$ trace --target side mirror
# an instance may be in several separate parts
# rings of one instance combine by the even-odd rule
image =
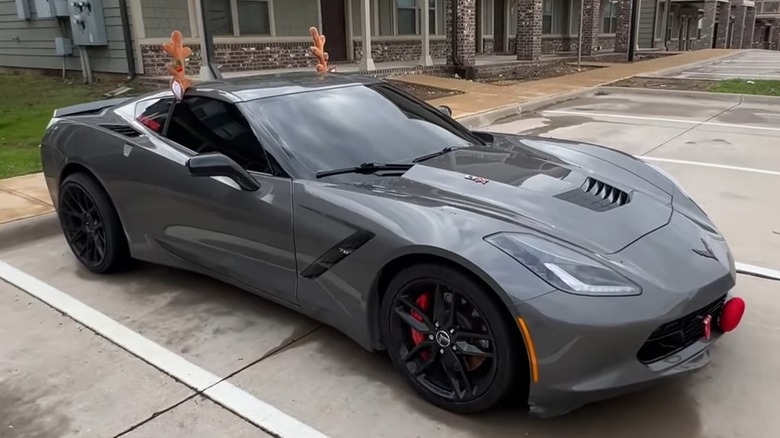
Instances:
[[[193,156],[187,162],[187,168],[190,174],[194,176],[209,177],[215,177],[220,176],[229,178],[235,182],[242,190],[249,191],[255,191],[259,189],[260,185],[247,171],[230,158],[218,152],[214,152]]]
[[[452,111],[450,107],[445,105],[442,105],[437,108],[440,112],[450,117],[452,116]]]

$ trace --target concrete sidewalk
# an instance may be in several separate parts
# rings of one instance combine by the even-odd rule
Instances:
[[[729,49],[708,49],[682,53],[678,55],[664,57],[633,63],[622,63],[574,74],[520,83],[515,85],[494,85],[457,79],[422,75],[411,75],[395,77],[393,79],[415,84],[464,92],[464,94],[435,99],[428,102],[433,105],[448,105],[453,111],[454,117],[459,118],[467,117],[509,105],[514,105],[587,89],[639,75],[653,72],[657,73],[710,62],[718,59],[735,55],[741,51]]]
[[[521,83],[516,85],[500,86],[449,78],[420,75],[399,76],[393,79],[416,84],[460,91],[465,93],[429,101],[432,105],[447,105],[451,107],[455,118],[460,119],[482,115],[494,111],[499,114],[502,107],[521,104],[584,90],[634,76],[653,72],[658,73],[692,66],[737,54],[739,50],[717,49],[695,51],[629,64],[619,64],[575,74]],[[0,224],[33,217],[54,211],[42,174],[34,174],[4,180],[0,180]]]

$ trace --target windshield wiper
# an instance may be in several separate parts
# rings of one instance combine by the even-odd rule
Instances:
[[[436,157],[453,151],[457,149],[461,149],[463,147],[446,147],[438,151],[427,154],[416,158],[412,160],[413,163],[417,163]]]
[[[373,173],[379,171],[408,170],[415,165],[414,164],[408,163],[401,163],[389,164],[372,162],[361,163],[359,166],[324,171],[320,171],[315,174],[316,178],[320,178],[334,175],[350,173]]]

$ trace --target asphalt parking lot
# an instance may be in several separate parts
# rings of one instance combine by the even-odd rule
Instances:
[[[700,65],[689,66],[682,70],[667,72],[659,75],[663,77],[682,79],[715,80],[722,80],[735,78],[749,80],[780,80],[780,52],[765,50],[742,50],[735,55]],[[656,74],[650,74],[646,76],[659,76]]]
[[[251,408],[237,409],[252,419],[263,418],[288,431],[303,424],[331,437],[455,437],[708,438],[780,436],[780,417],[776,415],[776,395],[780,390],[780,335],[778,282],[740,274],[737,293],[747,301],[748,309],[742,326],[713,347],[713,363],[698,373],[674,380],[650,390],[586,407],[564,417],[542,421],[527,416],[511,406],[480,416],[458,416],[438,410],[421,400],[405,385],[384,356],[367,353],[339,333],[263,299],[198,275],[147,265],[129,273],[108,277],[93,276],[76,263],[60,234],[48,234],[12,247],[0,247],[0,261],[56,289],[49,290],[31,280],[24,281],[86,316],[99,312],[110,319],[96,321],[107,336],[130,340],[121,347],[11,285],[0,283],[0,437],[260,437],[265,435],[249,422],[188,388],[181,380],[208,382],[206,396]],[[485,128],[505,132],[521,132],[604,144],[647,159],[671,173],[711,216],[729,242],[738,262],[780,270],[780,142],[780,105],[683,97],[667,93],[641,94],[608,91],[538,111],[521,119]],[[167,375],[149,362],[167,364]],[[123,333],[116,322],[131,330],[137,338]],[[126,350],[147,352],[143,360]],[[315,436],[305,428],[297,436]],[[279,417],[268,404],[289,416]]]

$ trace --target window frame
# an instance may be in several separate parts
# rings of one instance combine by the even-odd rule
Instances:
[[[238,0],[226,0],[228,3],[229,13],[231,22],[232,32],[227,34],[214,33],[214,37],[228,37],[232,36],[237,37],[241,36],[260,37],[276,37],[276,28],[274,14],[274,0],[251,0],[257,3],[265,3],[268,11],[269,33],[265,34],[246,33],[242,34],[239,23],[240,19],[240,15],[238,9]],[[242,1],[248,1],[246,0],[239,0]]]
[[[600,7],[600,18],[599,33],[605,35],[615,35],[617,28],[618,14],[617,10],[618,0],[602,0]],[[615,5],[612,9],[613,15],[607,16],[606,13],[606,8],[605,6],[610,4]],[[605,29],[604,23],[606,19],[610,20],[609,23],[610,24],[609,29]]]
[[[570,2],[555,0],[543,0],[542,5],[542,35],[548,37],[563,37],[568,36],[571,32],[572,24],[571,22],[572,6]],[[544,25],[545,17],[550,17],[550,33],[545,32]],[[545,14],[545,5],[550,4],[550,14]],[[562,22],[564,29],[558,29],[560,28]],[[563,3],[563,7],[562,5],[558,3]]]
[[[446,22],[443,26],[440,20],[445,12],[442,8],[446,8],[446,2],[451,0],[416,0],[414,7],[398,7],[398,0],[392,0],[393,12],[391,19],[393,36],[407,37],[422,36],[422,6],[427,4],[429,16],[429,21],[428,28],[430,36],[436,36],[440,37],[444,36],[444,31],[443,27],[446,27]],[[415,33],[399,33],[398,28],[398,12],[402,9],[410,9],[415,11]],[[374,16],[372,22],[372,32],[378,31],[378,16]],[[378,4],[379,0],[373,0],[374,10],[378,10]],[[430,32],[430,22],[432,19],[434,23],[434,32]]]

